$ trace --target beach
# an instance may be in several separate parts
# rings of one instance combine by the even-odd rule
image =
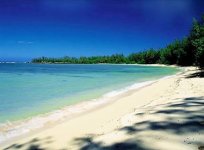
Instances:
[[[194,67],[184,67],[183,72],[167,78],[164,78],[146,86],[141,88],[129,91],[119,97],[115,100],[107,104],[85,112],[70,119],[54,125],[48,125],[39,131],[34,133],[30,133],[24,136],[8,141],[0,146],[0,149],[49,149],[53,150],[64,149],[80,149],[84,150],[89,149],[125,149],[144,150],[148,149],[157,150],[200,150],[204,149],[204,119],[203,115],[204,111],[204,84],[204,78],[199,77],[196,73],[199,71]]]

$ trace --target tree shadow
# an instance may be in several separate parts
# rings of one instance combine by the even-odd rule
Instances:
[[[81,146],[80,150],[93,150],[97,149],[102,150],[118,150],[122,149],[147,150],[150,148],[146,146],[146,141],[149,137],[145,137],[145,140],[140,139],[140,133],[143,132],[149,131],[153,132],[160,131],[178,136],[181,135],[188,135],[194,133],[200,135],[204,133],[204,97],[189,97],[178,101],[177,99],[175,102],[167,104],[158,110],[156,108],[150,115],[161,115],[166,119],[162,120],[156,120],[148,119],[144,121],[136,122],[131,125],[122,127],[116,130],[118,132],[122,132],[131,136],[129,137],[134,137],[134,141],[128,142],[130,141],[125,141],[120,143],[116,143],[108,146],[103,146],[103,141],[97,142],[94,140],[98,137],[87,137],[76,139],[76,141],[79,141],[78,146]],[[183,142],[187,144],[192,144],[196,145],[198,150],[204,150],[204,141],[192,141],[189,139]],[[139,117],[136,113],[135,117]],[[146,114],[141,113],[144,115]]]
[[[18,144],[16,143],[9,146],[3,149],[4,150],[19,150],[23,148],[23,149],[30,150],[45,150],[45,148],[42,148],[42,147],[40,143],[51,143],[52,141],[51,137],[47,137],[43,139],[34,138],[31,140],[27,142],[22,144]]]
[[[126,140],[107,145],[100,137],[102,135],[93,136],[93,135],[86,137],[81,137],[74,140],[78,149],[83,150],[151,150],[152,144],[148,145],[148,136],[141,137],[141,133],[148,132],[153,133],[159,131],[165,132],[165,133],[178,136],[189,135],[193,133],[200,135],[204,134],[204,97],[188,97],[183,99],[177,99],[174,101],[161,106],[157,106],[153,108],[151,106],[151,113],[144,113],[134,114],[131,116],[136,117],[135,122],[134,122],[127,126],[123,126],[118,129],[114,130],[121,135],[129,135]],[[14,144],[2,150],[16,150],[20,149],[35,150],[45,150],[46,148],[42,146],[44,142],[49,144],[49,143],[53,142],[51,136],[43,139],[34,138],[26,143],[20,144]],[[198,150],[204,150],[204,141],[194,140],[195,141],[189,140],[183,141],[187,144],[192,144],[196,145]],[[137,117],[143,117],[146,115],[163,116],[161,117],[165,119],[157,120],[147,117],[141,121],[137,121]]]
[[[204,97],[190,97],[182,100],[182,102],[176,102],[172,104],[167,104],[169,105],[165,106],[163,110],[159,110],[152,113],[153,114],[163,114],[166,118],[171,117],[171,120],[158,121],[154,121],[150,120],[136,123],[132,126],[121,128],[121,130],[125,130],[128,133],[149,130],[160,130],[164,131],[165,130],[170,131],[175,133],[184,134],[191,132],[200,131],[204,131],[204,114],[203,116],[204,110]],[[184,121],[179,121],[176,117],[172,117],[172,115],[176,115],[174,114],[179,115],[179,117]]]
[[[198,150],[204,150],[204,146],[200,146],[199,145]]]
[[[83,145],[80,148],[80,150],[149,150],[151,149],[144,148],[141,143],[141,141],[127,141],[115,143],[111,145],[106,146],[101,142],[94,142],[94,137],[86,137],[82,138],[78,138],[74,140],[79,144],[77,145]]]
[[[29,150],[46,150],[42,148],[41,149],[39,145],[31,145],[26,149]]]
[[[193,73],[189,75],[186,76],[186,78],[203,78],[204,76],[204,71],[202,70],[198,71],[200,72]]]

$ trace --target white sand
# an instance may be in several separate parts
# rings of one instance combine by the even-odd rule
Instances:
[[[204,78],[187,78],[185,77],[197,71],[194,67],[188,67],[183,74],[177,75],[173,77],[161,80],[153,84],[135,91],[133,92],[129,92],[124,96],[120,98],[115,102],[84,114],[49,128],[45,129],[42,131],[11,141],[5,145],[1,148],[16,149],[38,149],[85,149],[126,149],[143,150],[147,149],[162,150],[196,150],[201,149],[204,144]]]

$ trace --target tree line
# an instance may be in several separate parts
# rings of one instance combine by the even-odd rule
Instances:
[[[80,58],[65,56],[66,57],[56,58],[42,57],[33,59],[31,63],[57,63],[80,64],[96,64],[101,63],[124,64],[136,64],[134,63],[143,64],[166,64],[170,65],[174,64],[182,66],[199,66],[200,68],[204,68],[204,14],[203,17],[199,20],[194,19],[192,27],[190,31],[189,35],[181,40],[176,40],[165,47],[160,49],[154,49],[152,48],[141,52],[133,53],[127,56],[125,56],[122,54],[116,54],[109,56],[100,56],[82,57],[78,57]]]

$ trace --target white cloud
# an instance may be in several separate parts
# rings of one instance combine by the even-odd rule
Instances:
[[[32,43],[34,42],[31,41],[27,42],[27,44],[34,44]]]
[[[16,42],[19,44],[33,44],[33,41],[25,41],[21,40]]]
[[[26,42],[24,41],[17,41],[18,44],[24,44]]]

